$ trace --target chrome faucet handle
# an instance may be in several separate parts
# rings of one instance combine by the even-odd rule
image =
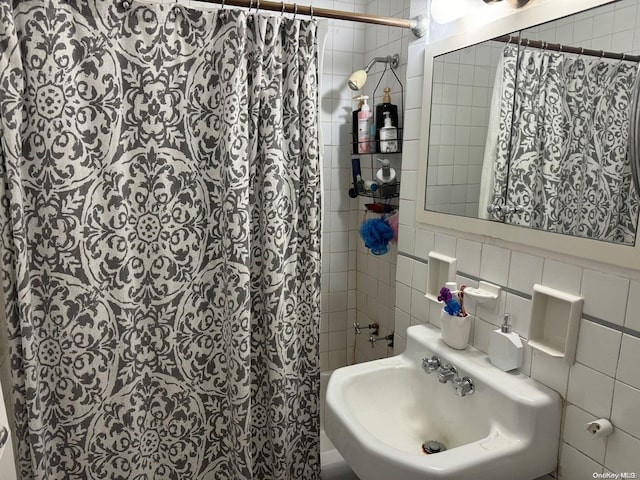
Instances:
[[[470,377],[464,376],[466,377],[454,379],[454,383],[455,387],[457,396],[463,397],[467,395],[472,395],[475,391],[475,387],[474,383]]]
[[[441,367],[441,362],[439,358],[437,356],[433,355],[430,359],[425,357],[422,361],[422,367],[424,371],[428,374],[430,374],[435,371],[439,368]]]
[[[356,335],[360,335],[361,333],[361,328],[359,323],[358,322],[354,322],[353,324],[355,333]]]
[[[437,372],[438,374],[438,382],[445,384],[450,381],[452,381],[457,378],[457,371],[456,367],[451,364],[447,364],[446,366],[438,368]]]

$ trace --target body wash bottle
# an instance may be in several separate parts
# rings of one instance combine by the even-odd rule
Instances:
[[[388,112],[391,119],[391,124],[397,128],[399,127],[398,120],[398,107],[391,103],[391,87],[385,87],[384,90],[383,103],[376,105],[376,127],[375,138],[378,151],[380,151],[380,144],[381,136],[380,138],[381,128],[383,127],[385,115]]]
[[[358,115],[358,153],[371,153],[372,151],[373,138],[371,137],[372,121],[373,116],[370,107],[367,102],[369,97],[365,95],[361,96],[363,104]]]
[[[524,349],[522,342],[518,334],[511,331],[511,326],[509,323],[510,314],[506,313],[503,318],[503,323],[501,328],[495,330],[491,333],[489,347],[489,357],[492,364],[503,371],[508,371],[516,369],[522,365]]]
[[[384,127],[380,129],[379,133],[380,145],[380,152],[385,153],[394,153],[398,152],[397,129],[393,124],[390,116],[390,112],[384,112],[385,119],[384,120]]]

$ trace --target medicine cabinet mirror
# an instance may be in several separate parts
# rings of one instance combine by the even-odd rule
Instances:
[[[640,269],[640,251],[635,247],[640,203],[632,167],[634,155],[628,151],[634,136],[629,134],[633,113],[638,111],[637,99],[640,46],[640,3],[636,0],[610,1],[562,1],[554,7],[543,3],[532,9],[514,14],[467,35],[449,38],[427,46],[421,148],[422,157],[420,194],[425,209],[418,209],[417,221],[487,235],[562,252],[592,258],[594,250],[602,253],[602,261]],[[629,254],[638,259],[629,264]]]

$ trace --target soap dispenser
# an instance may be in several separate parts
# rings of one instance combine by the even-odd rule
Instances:
[[[391,87],[385,87],[384,90],[383,103],[376,105],[375,112],[376,110],[375,127],[375,138],[378,151],[381,151],[380,139],[382,141],[381,132],[385,119],[386,113],[389,113],[389,116],[392,126],[399,127],[398,120],[398,107],[391,103]]]
[[[381,164],[381,168],[377,170],[376,175],[376,179],[379,184],[387,184],[394,183],[396,178],[396,174],[395,169],[390,167],[390,161],[387,159],[377,159]]]
[[[393,153],[398,152],[397,129],[393,124],[390,116],[390,112],[385,112],[384,127],[381,128],[379,132],[379,141],[380,145],[379,150],[383,153]]]
[[[503,371],[508,371],[516,369],[522,365],[524,349],[522,342],[518,334],[511,331],[511,326],[509,323],[510,315],[505,313],[501,328],[494,330],[490,336],[489,351],[489,357],[492,364]]]

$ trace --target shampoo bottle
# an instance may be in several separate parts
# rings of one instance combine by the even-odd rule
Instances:
[[[397,129],[393,124],[390,116],[390,112],[384,112],[385,119],[384,120],[384,127],[381,128],[379,132],[380,146],[380,151],[383,153],[393,153],[398,152]]]
[[[524,348],[521,340],[518,334],[511,331],[511,325],[509,325],[509,313],[504,315],[502,327],[491,332],[489,347],[489,357],[492,364],[503,371],[508,371],[516,369],[522,365]]]
[[[384,124],[385,113],[388,112],[391,119],[391,124],[396,127],[399,127],[398,120],[398,107],[391,103],[391,91],[390,87],[385,87],[384,90],[383,103],[376,105],[376,144],[379,152],[380,150],[380,132]]]
[[[373,139],[371,135],[372,123],[372,118],[373,116],[370,107],[367,102],[369,96],[361,96],[363,104],[358,114],[358,153],[371,153],[372,151]]]

